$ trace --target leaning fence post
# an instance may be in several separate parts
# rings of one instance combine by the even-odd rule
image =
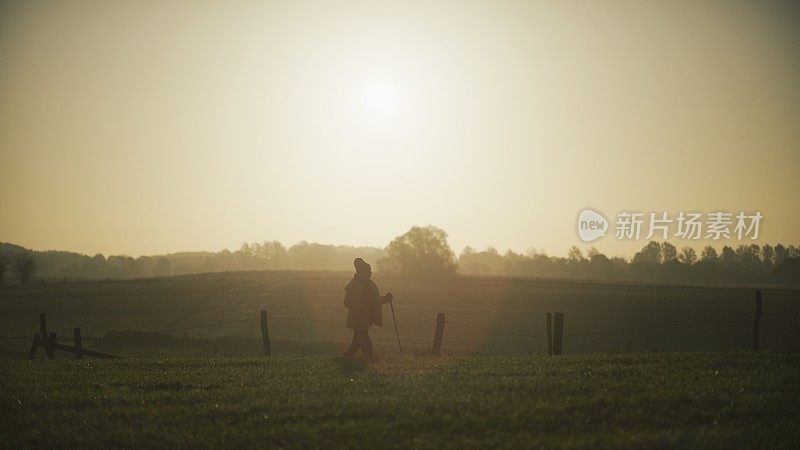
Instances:
[[[49,333],[48,341],[46,349],[47,349],[47,354],[49,359],[54,359],[55,357],[56,334],[55,332],[50,332],[52,333]]]
[[[547,355],[552,355],[553,351],[553,347],[552,324],[552,317],[551,313],[547,313],[547,322],[546,326],[547,332]]]
[[[437,356],[441,354],[441,345],[443,334],[445,322],[445,317],[444,313],[437,313],[437,318],[434,338],[433,345],[433,353]]]
[[[759,350],[759,339],[760,323],[762,312],[762,293],[760,289],[756,289],[756,299],[754,323],[754,339],[753,344],[755,352]]]
[[[81,332],[80,327],[76,327],[78,328],[74,328],[74,342],[75,352],[76,358],[81,359],[83,351],[82,347],[81,336]]]
[[[41,339],[46,342],[48,336],[46,322],[46,317],[45,313],[40,313],[39,317],[40,319],[40,329]]]
[[[41,335],[40,333],[36,333],[33,339],[33,340],[29,353],[29,359],[33,359],[35,356],[36,352],[42,341],[41,339]]]
[[[260,319],[261,329],[263,348],[263,353],[266,357],[271,355],[271,348],[268,329],[267,311],[263,310],[260,313]]]
[[[563,336],[564,314],[556,311],[554,319],[553,354],[556,355],[561,355],[563,350]]]

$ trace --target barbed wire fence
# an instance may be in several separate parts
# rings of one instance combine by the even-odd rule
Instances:
[[[758,349],[759,332],[758,325],[761,317],[766,316],[800,319],[800,312],[778,311],[762,313],[760,305],[760,292],[757,290],[756,313],[726,317],[668,323],[638,327],[591,331],[563,334],[554,336],[550,326],[548,313],[548,333],[544,336],[506,328],[496,328],[490,324],[469,322],[461,319],[457,320],[444,319],[444,313],[439,313],[436,320],[425,320],[431,313],[419,314],[397,322],[398,328],[405,328],[412,323],[418,326],[435,324],[433,353],[439,354],[445,324],[463,328],[477,329],[487,332],[548,342],[548,354],[561,354],[554,352],[554,340],[565,339],[581,337],[611,335],[627,335],[660,329],[685,327],[747,319],[754,319],[754,346]],[[268,343],[268,323],[274,321],[298,322],[332,326],[338,328],[342,326],[344,320],[323,319],[292,316],[266,316],[264,311],[259,318],[246,318],[201,324],[196,324],[183,327],[169,327],[149,331],[131,330],[136,333],[170,334],[249,323],[261,323],[262,338]],[[1,340],[16,342],[30,342],[30,338],[23,336],[0,336]],[[109,338],[107,333],[105,336],[87,336],[83,339],[94,340]],[[424,339],[424,336],[409,336],[405,338]],[[673,333],[673,335],[687,334],[689,332]],[[65,342],[69,338],[62,338]]]

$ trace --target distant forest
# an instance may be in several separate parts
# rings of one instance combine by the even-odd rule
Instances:
[[[467,247],[458,258],[460,272],[468,274],[499,274],[511,276],[531,276],[557,278],[632,281],[686,284],[725,284],[734,285],[763,283],[786,284],[800,284],[800,249],[794,245],[786,246],[779,244],[774,246],[742,245],[735,248],[724,246],[719,252],[713,246],[706,246],[699,256],[694,249],[686,247],[679,252],[671,243],[650,241],[631,258],[609,257],[592,248],[585,252],[574,246],[569,249],[568,257],[552,257],[542,253],[532,252],[522,255],[510,251],[502,255],[492,248],[479,252]]]
[[[6,260],[6,281],[10,282],[13,277],[13,263],[18,255],[25,254],[32,256],[36,269],[36,277],[77,279],[130,278],[155,277],[198,273],[232,271],[281,270],[323,270],[338,271],[351,269],[354,258],[360,256],[367,260],[376,260],[386,254],[382,249],[371,247],[336,246],[302,242],[287,248],[278,242],[244,243],[239,250],[231,251],[226,249],[218,252],[182,252],[162,255],[133,257],[121,255],[107,256],[97,254],[93,256],[63,251],[32,251],[13,244],[0,243],[0,257]]]
[[[467,247],[457,257],[447,244],[447,234],[437,227],[411,227],[408,232],[392,241],[386,248],[341,246],[302,242],[288,248],[276,241],[245,243],[236,251],[223,250],[218,252],[186,252],[134,258],[127,256],[86,255],[63,251],[32,251],[13,244],[0,243],[0,281],[6,284],[59,280],[141,278],[228,271],[295,270],[351,271],[354,257],[361,257],[374,264],[378,273],[396,273],[415,276],[445,276],[459,273],[468,275],[533,277],[697,284],[752,284],[757,283],[800,284],[800,248],[794,245],[742,245],[735,248],[725,246],[718,250],[709,245],[699,253],[688,247],[679,250],[668,242],[649,242],[631,258],[609,257],[592,248],[585,252],[574,246],[570,248],[567,257],[557,257],[534,251],[522,254],[509,251],[503,254],[492,248],[480,251]]]

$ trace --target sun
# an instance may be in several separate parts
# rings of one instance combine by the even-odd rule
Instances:
[[[398,101],[397,92],[394,84],[388,81],[380,80],[376,80],[367,83],[363,88],[361,94],[362,107],[371,115],[378,116],[385,116],[391,114],[396,110]]]

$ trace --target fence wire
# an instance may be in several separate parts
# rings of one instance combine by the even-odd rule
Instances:
[[[468,323],[457,322],[449,320],[445,320],[445,323],[449,323],[457,326],[468,327],[485,330],[490,332],[503,333],[518,336],[526,337],[543,340],[545,339],[545,337],[507,330],[486,327],[474,324]]]
[[[581,333],[565,334],[563,338],[572,337],[597,335],[616,334],[624,334],[655,329],[695,325],[718,322],[728,321],[742,319],[755,319],[756,315],[752,314],[746,315],[716,319],[709,319],[698,321],[684,322],[665,324],[634,328],[607,331],[585,332]],[[789,314],[777,313],[769,313],[767,314],[761,314],[761,316],[800,316],[800,313]]]
[[[201,325],[200,325],[183,328],[169,329],[165,329],[154,331],[157,333],[162,333],[179,332],[200,329],[210,328],[241,323],[246,322],[251,322],[261,320],[259,319],[243,319],[239,320]]]
[[[755,319],[755,314],[750,314],[724,318],[672,323],[633,328],[575,333],[563,335],[563,338],[600,335],[627,334],[657,329],[688,326],[744,319]],[[445,320],[445,322],[455,326],[479,329],[491,332],[542,340],[547,340],[546,336],[536,335],[513,330],[494,328],[489,326],[459,321]],[[171,328],[141,332],[160,333],[173,333],[218,327],[250,322],[259,322],[261,318],[251,318],[197,325],[180,328]],[[267,318],[268,321],[279,320],[341,325],[344,320],[317,319],[305,317],[277,316]],[[434,324],[435,320],[428,320],[424,322],[418,322],[424,315],[420,314],[408,319],[397,322],[398,327],[405,326],[415,321],[419,324]],[[800,312],[779,311],[781,312],[762,313],[762,317],[766,316],[800,318]],[[0,339],[22,342],[29,342],[30,338],[22,336],[0,336]],[[83,339],[101,339],[103,336],[84,336]],[[69,338],[62,338],[65,342]]]

